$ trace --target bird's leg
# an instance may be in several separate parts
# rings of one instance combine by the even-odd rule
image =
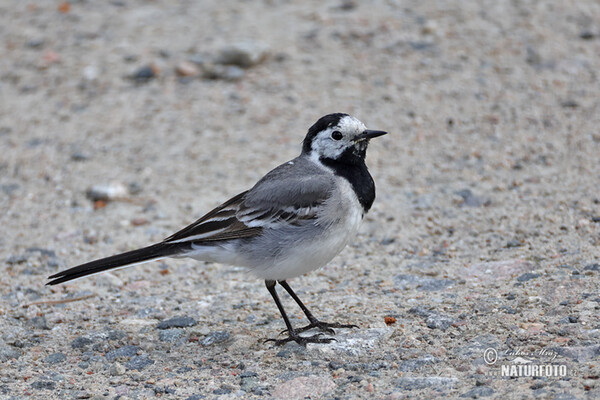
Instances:
[[[349,324],[331,323],[319,321],[302,302],[291,288],[288,283],[284,280],[278,282],[289,294],[295,301],[302,310],[308,319],[310,324],[304,327],[295,330],[295,333],[300,333],[308,330],[313,328],[317,328],[320,330],[330,334],[334,334],[336,332],[331,328],[358,328],[358,326],[353,324]]]
[[[275,280],[266,280],[265,283],[267,289],[272,296],[283,318],[287,328],[288,337],[283,339],[267,339],[267,341],[273,341],[277,345],[281,345],[290,341],[294,341],[299,344],[304,346],[308,343],[328,343],[335,339],[331,338],[322,338],[320,334],[307,337],[300,336],[293,328],[285,311],[281,303],[275,288],[276,282]]]

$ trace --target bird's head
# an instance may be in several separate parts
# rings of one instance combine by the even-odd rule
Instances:
[[[310,127],[306,136],[303,142],[303,153],[317,159],[327,159],[351,164],[361,162],[365,159],[366,151],[370,139],[384,135],[388,132],[373,130],[368,130],[364,124],[359,120],[347,114],[341,113],[334,113],[321,117],[315,124]]]

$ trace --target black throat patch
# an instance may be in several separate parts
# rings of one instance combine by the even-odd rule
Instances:
[[[359,155],[353,152],[351,148],[344,152],[340,158],[335,160],[330,158],[321,158],[320,161],[326,166],[332,169],[336,175],[343,177],[350,183],[365,213],[370,209],[375,199],[375,184],[364,161],[364,155]]]

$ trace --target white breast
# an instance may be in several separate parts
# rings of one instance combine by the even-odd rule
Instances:
[[[284,252],[279,260],[267,269],[258,268],[252,269],[252,273],[262,279],[284,280],[302,275],[325,265],[341,252],[350,240],[355,237],[363,218],[363,210],[349,182],[341,177],[337,179],[338,189],[324,208],[323,213],[319,218],[319,222],[330,226],[324,232],[314,237],[307,238],[296,246]]]

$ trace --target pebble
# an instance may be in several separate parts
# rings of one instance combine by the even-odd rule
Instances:
[[[51,354],[45,358],[44,362],[50,364],[55,364],[60,363],[65,361],[67,357],[64,353],[55,353]]]
[[[241,389],[247,392],[250,392],[260,384],[260,381],[256,372],[250,371],[245,371],[240,374],[241,383],[240,384]]]
[[[523,244],[520,240],[516,239],[515,239],[508,241],[506,244],[506,248],[514,248],[523,246]]]
[[[580,38],[584,40],[591,40],[598,36],[600,36],[591,31],[587,30],[583,31],[579,34],[579,36]]]
[[[43,390],[54,390],[56,385],[55,382],[49,381],[36,381],[31,384],[32,389]]]
[[[34,328],[35,329],[45,330],[49,330],[51,329],[48,325],[45,317],[43,316],[37,316],[27,321],[27,325]]]
[[[118,358],[123,357],[130,357],[135,356],[140,349],[138,346],[130,345],[126,345],[117,349],[110,351],[105,354],[105,358],[110,362],[114,361]]]
[[[394,277],[394,284],[401,289],[405,290],[405,289],[413,287],[420,291],[440,291],[452,286],[456,282],[449,279],[439,279],[422,277],[414,275],[400,274]]]
[[[80,337],[75,338],[70,344],[73,349],[79,348],[83,348],[93,343],[94,343],[93,340],[87,337],[80,336]]]
[[[163,329],[180,328],[189,327],[197,325],[197,322],[193,318],[185,316],[176,317],[166,320],[160,322],[156,327],[158,329],[165,330]]]
[[[8,361],[12,359],[17,359],[22,355],[21,351],[10,346],[0,343],[0,362],[4,362]]]
[[[72,161],[80,162],[89,160],[90,158],[88,155],[82,152],[76,151],[77,152],[73,152],[70,157]]]
[[[137,83],[144,83],[148,82],[154,78],[157,77],[160,71],[155,65],[148,65],[141,67],[132,73],[129,78],[133,80]]]
[[[541,274],[528,272],[519,276],[517,279],[518,282],[524,282],[535,279],[541,276]]]
[[[311,398],[319,398],[336,388],[336,385],[332,379],[328,376],[323,376],[311,375],[299,377],[289,380],[274,387],[272,391],[272,397],[280,399],[290,399],[288,400]]]
[[[357,357],[366,354],[368,354],[376,348],[396,330],[391,327],[386,327],[382,328],[343,329],[336,330],[335,340],[327,344],[308,344],[306,348],[295,343],[287,343],[286,347],[300,354],[308,351],[320,354],[323,357],[333,357],[332,353],[348,356],[353,356]]]
[[[185,77],[194,77],[199,75],[200,74],[200,70],[196,64],[192,62],[188,61],[182,61],[175,66],[175,70],[178,76]]]
[[[205,79],[217,79],[229,81],[235,81],[239,80],[244,77],[245,73],[243,69],[237,66],[231,65],[230,66],[222,65],[207,64],[203,66],[202,77]]]
[[[475,399],[483,397],[487,397],[492,395],[496,392],[491,388],[486,386],[477,386],[462,395],[459,396],[462,398],[473,398]]]
[[[28,256],[24,254],[20,254],[22,255],[12,255],[8,257],[5,261],[7,264],[11,265],[20,264],[26,262],[28,258]]]
[[[109,374],[112,376],[119,376],[125,374],[126,370],[126,369],[123,365],[118,362],[116,362],[112,364],[109,369]]]
[[[231,44],[221,49],[216,58],[216,64],[235,65],[244,68],[248,68],[256,65],[264,61],[267,57],[269,52],[268,48],[265,44],[258,42],[249,40]]]
[[[127,197],[128,193],[128,189],[123,183],[117,182],[111,182],[113,183],[95,185],[91,187],[86,190],[86,195],[90,200],[95,201],[110,201],[118,199]]]
[[[455,321],[454,319],[448,316],[425,308],[420,306],[409,309],[409,313],[425,318],[427,327],[431,329],[439,329],[444,331],[450,327]]]
[[[454,353],[461,358],[465,359],[472,358],[483,361],[483,355],[485,350],[489,348],[499,349],[500,345],[498,338],[490,334],[478,336],[470,340],[466,345],[454,348]]]
[[[158,336],[160,341],[167,342],[175,342],[182,338],[185,334],[185,330],[180,328],[173,328],[175,329],[160,330]]]
[[[83,69],[82,74],[83,77],[85,81],[91,82],[96,81],[100,73],[97,67],[93,65],[88,65]]]
[[[474,195],[470,189],[463,189],[455,193],[461,197],[462,197],[462,201],[460,204],[460,206],[474,207],[487,206],[491,205],[491,200],[488,198]]]
[[[222,343],[229,340],[230,336],[229,332],[225,331],[216,331],[208,334],[200,343],[204,346],[210,346],[210,345]]]
[[[439,390],[448,390],[453,388],[458,383],[458,379],[454,378],[443,377],[435,376],[429,377],[401,377],[396,380],[396,386],[401,389],[408,390],[416,390],[429,388]]]
[[[583,346],[561,347],[553,347],[548,349],[556,352],[559,356],[563,357],[568,358],[576,362],[587,362],[593,360],[600,355],[600,344],[592,344],[594,345]]]
[[[46,41],[42,38],[34,38],[27,41],[26,46],[30,48],[39,48],[44,46],[45,42]]]
[[[137,370],[141,371],[142,370],[148,366],[153,364],[156,362],[155,361],[151,359],[146,355],[140,355],[142,356],[138,356],[132,357],[130,361],[125,364],[126,368],[130,370]]]
[[[587,271],[600,271],[600,264],[596,263],[592,264],[590,264],[584,267],[584,270]]]
[[[405,372],[419,370],[423,369],[425,366],[436,363],[438,361],[432,355],[428,354],[425,356],[410,360],[406,360],[401,363],[398,370]]]
[[[10,183],[8,184],[0,184],[0,192],[1,192],[9,196],[12,195],[13,192],[17,191],[20,187],[20,185],[16,183]]]

